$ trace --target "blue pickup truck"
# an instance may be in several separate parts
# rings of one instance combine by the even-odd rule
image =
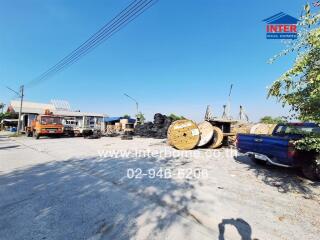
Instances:
[[[314,123],[287,123],[285,124],[278,124],[271,135],[243,134],[237,134],[237,145],[238,151],[247,155],[255,162],[259,164],[265,164],[267,163],[283,167],[297,167],[301,168],[304,175],[306,177],[313,180],[320,180],[320,154],[315,152],[298,151],[294,146],[294,141],[302,138],[307,134],[313,133],[314,134],[320,134],[320,127]]]

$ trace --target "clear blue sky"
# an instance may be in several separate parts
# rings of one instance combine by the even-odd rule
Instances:
[[[32,88],[26,89],[25,98],[30,101],[48,102],[52,99],[67,99],[74,109],[106,113],[113,116],[127,114],[134,115],[135,107],[131,101],[123,96],[124,91],[139,100],[142,112],[150,119],[156,112],[180,114],[198,121],[202,119],[207,105],[211,103],[215,115],[222,115],[222,105],[226,102],[230,83],[234,83],[234,90],[232,94],[232,111],[236,116],[240,103],[244,106],[250,118],[256,120],[265,115],[284,115],[288,112],[282,108],[280,104],[266,98],[266,87],[292,65],[294,57],[286,57],[271,65],[266,63],[269,58],[285,47],[279,40],[266,40],[265,35],[265,25],[261,20],[282,11],[295,17],[299,17],[305,1],[295,0],[245,0],[241,1],[227,0],[160,0],[157,4],[131,23],[94,51],[65,71],[46,82]],[[7,86],[18,89],[19,85],[29,81],[38,76],[79,45],[132,1],[126,0],[0,0],[0,101],[7,103],[16,97],[3,86]]]

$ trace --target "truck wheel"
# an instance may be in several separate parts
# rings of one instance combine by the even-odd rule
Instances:
[[[303,164],[302,168],[302,172],[305,177],[311,180],[317,181],[315,180],[320,180],[320,160],[318,156],[318,159],[315,159],[304,164]]]
[[[33,136],[35,139],[39,139],[40,137],[40,135],[35,131],[33,132]]]

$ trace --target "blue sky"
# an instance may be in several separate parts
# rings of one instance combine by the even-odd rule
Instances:
[[[73,108],[83,111],[93,111],[105,113],[114,116],[135,113],[135,104],[122,95],[126,93],[138,99],[141,109],[150,120],[155,112],[168,113],[176,113],[198,121],[202,120],[207,104],[211,105],[215,115],[222,115],[222,105],[226,102],[230,83],[234,84],[232,96],[232,111],[235,118],[241,103],[251,119],[256,120],[265,115],[279,116],[288,114],[287,110],[273,100],[266,100],[266,87],[293,64],[293,56],[283,58],[271,65],[266,61],[285,46],[278,40],[266,40],[265,35],[265,25],[261,20],[282,11],[295,17],[299,17],[305,1],[295,0],[245,0],[241,1],[227,0],[160,0],[157,4],[73,66],[42,84],[26,89],[25,98],[29,101],[48,102],[52,99],[61,99],[68,100]],[[18,89],[19,85],[35,78],[77,47],[132,1],[126,0],[0,0],[0,100],[7,103],[16,96],[4,87],[7,86]]]

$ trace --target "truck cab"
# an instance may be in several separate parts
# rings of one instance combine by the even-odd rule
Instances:
[[[62,117],[54,115],[51,113],[46,112],[46,114],[40,115],[39,115],[31,122],[31,126],[27,126],[27,135],[29,136],[33,136],[37,139],[39,139],[41,135],[42,136],[54,136],[58,137],[63,135],[63,130]]]

